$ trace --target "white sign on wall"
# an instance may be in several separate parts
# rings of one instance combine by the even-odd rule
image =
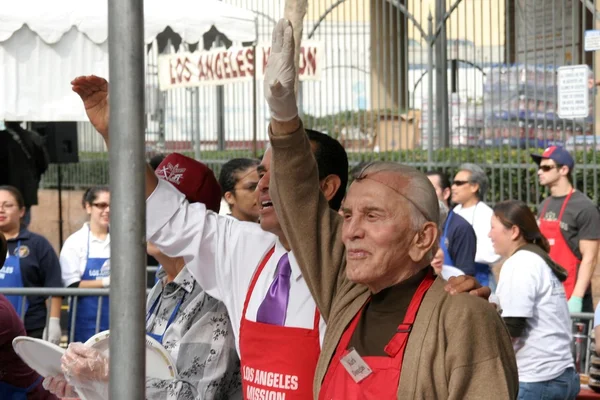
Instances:
[[[192,53],[186,52],[159,56],[158,63],[159,86],[161,91],[179,87],[195,87],[203,85],[222,85],[228,83],[252,80],[256,69],[257,78],[262,80],[270,50],[270,46],[257,46],[255,55],[253,47],[234,47],[227,49],[223,48],[207,51],[200,51]],[[315,41],[303,41],[300,54],[299,77],[301,81],[308,80],[319,80],[324,60],[322,43]]]
[[[585,31],[584,42],[584,50],[587,51],[593,51],[600,50],[600,30],[587,30]]]
[[[557,75],[557,84],[558,90],[557,97],[558,117],[565,119],[570,119],[587,118],[589,114],[589,89],[588,85],[589,77],[589,69],[587,65],[576,65],[574,66],[566,66],[558,68]]]

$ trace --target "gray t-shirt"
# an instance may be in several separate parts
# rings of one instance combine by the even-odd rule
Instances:
[[[567,204],[560,223],[561,231],[570,248],[576,257],[581,260],[581,254],[579,248],[579,240],[595,240],[600,239],[600,212],[594,203],[580,191],[574,191],[571,196]],[[550,196],[541,203],[539,210],[538,219],[542,218],[549,221],[554,221],[558,219],[560,211],[566,196],[555,197]],[[541,215],[543,211],[545,215]],[[546,209],[543,208],[547,205]]]

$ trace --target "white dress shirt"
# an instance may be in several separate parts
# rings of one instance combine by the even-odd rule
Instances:
[[[62,274],[62,281],[64,286],[67,287],[74,283],[81,281],[81,278],[85,271],[87,262],[88,248],[88,236],[89,238],[89,258],[110,258],[110,235],[109,233],[103,241],[95,237],[90,231],[89,223],[87,221],[81,229],[77,231],[67,238],[60,252],[60,262]]]
[[[476,235],[477,240],[475,262],[490,265],[500,261],[500,256],[495,253],[492,242],[488,235],[491,229],[491,219],[493,215],[493,210],[486,204],[480,201],[474,206],[464,208],[459,204],[454,208],[454,212],[462,217],[472,225]]]
[[[265,256],[274,245],[275,250],[258,278],[245,316],[248,320],[255,321],[258,309],[266,294],[275,276],[278,261],[286,251],[276,236],[262,230],[259,224],[241,221],[207,211],[205,205],[200,203],[189,204],[183,195],[167,181],[159,180],[158,186],[147,200],[147,232],[148,240],[156,245],[165,254],[172,257],[183,256],[187,267],[197,281],[208,294],[224,303],[228,311],[234,331],[237,351],[239,355],[239,335],[244,301],[254,274]],[[291,269],[290,295],[286,317],[285,326],[311,329],[314,324],[314,316],[316,305],[304,280],[294,255],[290,251],[289,258]],[[325,333],[325,323],[321,317],[319,328],[321,344]]]

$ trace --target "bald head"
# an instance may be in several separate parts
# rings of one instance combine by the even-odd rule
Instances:
[[[432,222],[438,225],[440,221],[439,203],[433,186],[425,174],[415,168],[405,165],[389,162],[373,162],[365,166],[355,175],[354,179],[358,181],[365,179],[370,179],[386,186],[405,198],[416,209],[411,214],[413,220],[418,226],[427,221]]]

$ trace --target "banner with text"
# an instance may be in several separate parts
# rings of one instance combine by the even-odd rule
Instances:
[[[181,87],[195,87],[203,85],[221,85],[234,82],[249,81],[253,79],[256,65],[257,78],[262,80],[270,51],[270,46],[256,46],[257,57],[255,61],[254,47],[232,47],[228,49],[222,48],[213,50],[190,53],[189,52],[164,55],[160,55],[158,61],[159,86],[161,91]],[[300,80],[320,80],[324,60],[322,43],[317,41],[304,41],[300,53],[299,72]]]

